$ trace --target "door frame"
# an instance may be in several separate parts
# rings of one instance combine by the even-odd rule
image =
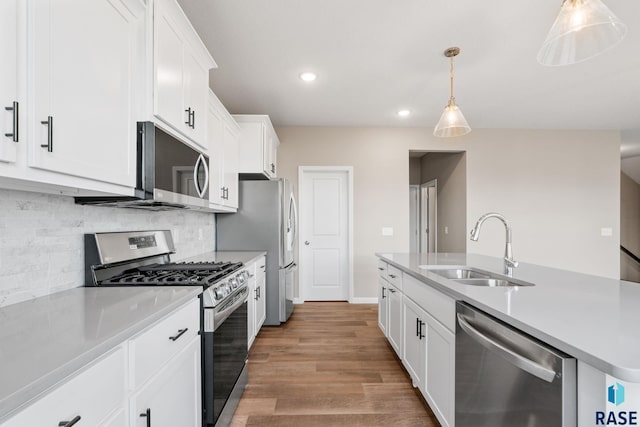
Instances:
[[[347,235],[348,257],[348,303],[354,303],[353,290],[354,277],[353,264],[353,166],[298,166],[298,206],[299,210],[298,223],[299,230],[301,230],[300,224],[301,222],[301,213],[305,211],[300,194],[303,188],[303,184],[305,173],[314,172],[346,172],[347,176],[347,196],[348,200],[347,207],[348,210],[347,215],[348,231]],[[300,262],[298,268],[298,295],[297,302],[302,303],[305,301],[302,279],[305,266],[304,263]],[[301,251],[304,244],[304,239],[301,232],[298,235],[298,251]],[[300,252],[298,258],[301,260]]]

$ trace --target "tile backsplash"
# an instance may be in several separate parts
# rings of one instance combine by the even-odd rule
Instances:
[[[82,286],[84,281],[84,246],[83,237],[84,233],[116,231],[159,229],[173,230],[176,246],[176,258],[183,258],[213,250],[215,245],[215,214],[183,210],[158,212],[121,208],[83,206],[75,205],[72,197],[0,189],[0,306],[7,305],[59,291]]]

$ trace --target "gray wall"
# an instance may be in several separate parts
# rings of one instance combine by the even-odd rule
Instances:
[[[466,234],[480,215],[492,211],[501,212],[510,220],[514,230],[514,255],[517,260],[615,278],[619,278],[620,170],[619,131],[560,131],[475,129],[468,135],[451,139],[435,139],[430,128],[286,127],[278,127],[277,132],[281,142],[278,152],[279,175],[298,183],[298,165],[345,165],[354,167],[354,297],[376,297],[376,267],[375,252],[407,252],[409,248],[409,151],[466,151],[467,181]],[[468,242],[467,251],[501,257],[504,250],[504,230],[499,222],[487,222],[479,242]],[[381,236],[381,227],[393,226],[394,236]],[[601,228],[613,228],[613,237],[601,237]]]
[[[629,250],[637,256],[640,256],[640,185],[632,179],[625,173],[621,173],[621,205],[620,244]],[[634,260],[625,254],[621,254],[621,279],[640,282],[640,268]]]
[[[186,211],[151,212],[132,209],[82,206],[76,205],[71,197],[7,190],[0,190],[0,306],[6,305],[59,291],[82,286],[84,281],[84,233],[133,230],[164,229],[173,230],[176,241],[177,258],[183,258],[214,249],[215,240],[215,216],[211,214]],[[198,240],[200,229],[203,234],[203,240]]]
[[[422,184],[421,157],[409,157],[409,185],[417,185]]]
[[[438,252],[466,252],[467,244],[466,221],[466,200],[467,196],[466,187],[466,153],[427,153],[421,159],[421,183],[437,179],[437,244]]]

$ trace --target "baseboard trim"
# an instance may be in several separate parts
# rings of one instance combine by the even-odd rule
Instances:
[[[303,304],[305,301],[299,298],[294,298],[293,303],[296,304]]]
[[[376,297],[357,297],[359,298],[354,297],[349,300],[349,303],[354,304],[377,304],[378,302],[378,298]]]

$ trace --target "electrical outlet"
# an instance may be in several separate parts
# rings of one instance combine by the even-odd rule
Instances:
[[[601,236],[604,237],[611,237],[613,236],[613,232],[612,228],[608,227],[604,227],[606,228],[601,228]]]
[[[444,229],[444,234],[447,235],[449,231],[448,228],[448,226],[445,226]]]
[[[393,236],[393,228],[391,227],[383,227],[382,230],[382,235],[385,236]]]

